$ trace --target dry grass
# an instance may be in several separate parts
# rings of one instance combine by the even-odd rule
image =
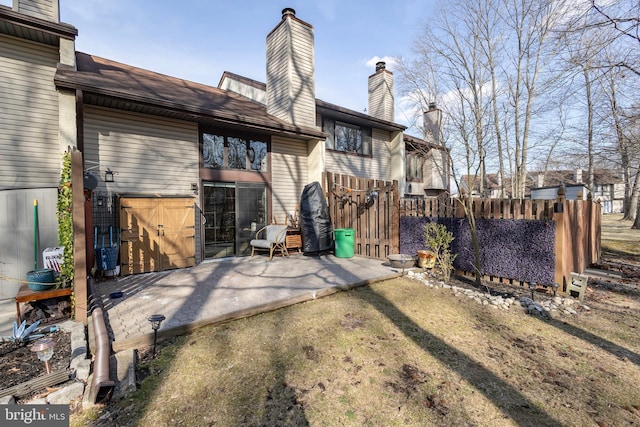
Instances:
[[[488,426],[542,426],[631,425],[640,423],[640,341],[637,328],[640,318],[637,301],[596,290],[590,293],[593,310],[569,317],[546,321],[526,315],[517,308],[509,312],[494,310],[454,296],[450,290],[429,288],[406,277],[222,325],[205,328],[164,347],[156,360],[144,365],[149,374],[134,397],[111,408],[113,418],[107,424],[155,426],[175,425],[272,426],[305,426],[363,425],[378,426],[473,425]]]
[[[479,305],[444,288],[430,288],[407,277],[364,287],[268,313],[207,328],[162,345],[158,358],[142,362],[141,371],[146,376],[135,395],[92,414],[103,419],[90,421],[87,413],[74,416],[73,425],[210,426],[495,426],[615,426],[640,425],[640,291],[637,281],[625,280],[621,286],[606,286],[604,281],[589,288],[586,300],[591,309],[546,321],[527,315],[515,306],[508,312]],[[640,253],[640,238],[631,243],[631,253]]]
[[[630,258],[636,262],[640,262],[640,229],[631,229],[632,221],[622,221],[623,214],[613,214],[609,215],[603,215],[602,224],[602,245],[603,253],[613,256],[621,256],[626,258]]]

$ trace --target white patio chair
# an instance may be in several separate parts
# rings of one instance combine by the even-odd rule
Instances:
[[[269,250],[269,259],[271,260],[275,250],[279,250],[284,254],[288,256],[288,252],[286,246],[286,239],[287,225],[267,225],[256,232],[256,238],[250,241],[250,243],[252,250],[251,256],[253,257],[256,249],[261,250]]]

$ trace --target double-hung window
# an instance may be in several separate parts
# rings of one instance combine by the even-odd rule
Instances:
[[[357,125],[350,124],[325,118],[323,125],[323,131],[330,135],[327,141],[327,148],[333,150],[369,156],[371,155],[371,128],[362,127]]]

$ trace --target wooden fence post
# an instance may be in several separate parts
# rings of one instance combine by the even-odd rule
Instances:
[[[84,184],[83,161],[81,152],[74,149],[70,151],[71,158],[72,176],[72,204],[74,241],[74,288],[75,320],[87,324],[87,274],[86,251],[85,207]]]
[[[561,186],[558,192],[558,198],[553,207],[553,218],[556,224],[555,237],[555,246],[554,250],[555,256],[555,265],[554,282],[559,284],[559,290],[561,294],[565,294],[567,291],[567,279],[565,276],[565,267],[566,263],[564,246],[565,242],[565,226],[564,222],[565,218],[565,194],[564,190]]]

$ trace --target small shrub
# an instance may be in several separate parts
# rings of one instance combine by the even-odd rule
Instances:
[[[442,279],[446,282],[449,280],[456,255],[451,252],[450,246],[454,239],[453,233],[448,230],[445,225],[433,222],[429,222],[424,226],[425,246],[434,252],[436,256],[436,260],[435,264],[442,274]]]

